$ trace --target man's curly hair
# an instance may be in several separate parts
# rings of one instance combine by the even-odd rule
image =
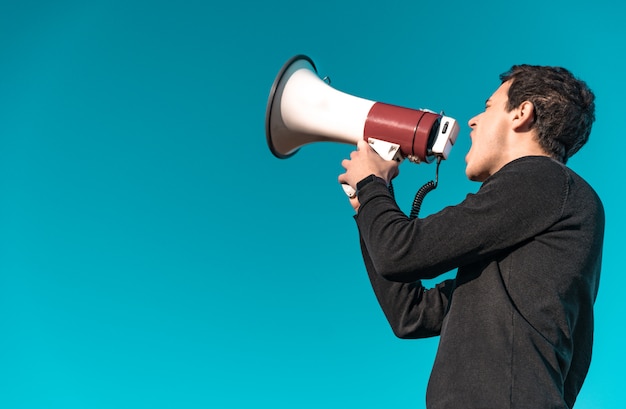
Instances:
[[[515,65],[508,71],[500,75],[501,82],[512,81],[508,93],[508,100],[507,111],[511,111],[525,101],[530,101],[534,107],[534,121],[531,127],[535,129],[541,146],[553,158],[564,163],[582,147],[588,140],[595,117],[595,97],[593,93],[584,82],[574,77],[571,72],[561,67],[523,65]]]

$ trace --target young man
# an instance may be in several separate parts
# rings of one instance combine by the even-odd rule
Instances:
[[[429,409],[572,408],[590,366],[593,335],[593,308],[599,283],[605,214],[600,200],[591,187],[564,164],[588,139],[594,119],[594,94],[564,68],[520,65],[501,75],[502,84],[486,102],[485,111],[469,120],[472,145],[466,157],[466,174],[469,179],[483,183],[476,194],[469,194],[463,202],[422,219],[409,219],[400,211],[386,186],[398,173],[396,161],[384,161],[363,141],[342,165],[347,170],[338,180],[357,189],[357,196],[351,200],[359,230],[364,261],[374,292],[396,336],[403,338],[420,338],[440,335],[439,346],[425,398]],[[433,278],[456,268],[457,276],[428,290],[419,281]]]

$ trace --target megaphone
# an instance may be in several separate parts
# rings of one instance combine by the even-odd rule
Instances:
[[[307,55],[296,55],[287,61],[276,76],[269,95],[266,112],[266,131],[267,143],[274,156],[283,159],[291,157],[303,146],[315,142],[336,142],[356,145],[362,139],[368,142],[377,153],[387,160],[401,160],[406,158],[415,163],[429,163],[434,159],[446,159],[456,139],[459,129],[456,119],[424,109],[412,109],[369,100],[344,93],[333,88],[318,76],[314,62]]]

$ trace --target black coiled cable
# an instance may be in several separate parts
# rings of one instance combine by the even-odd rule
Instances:
[[[430,181],[423,185],[417,192],[413,201],[409,219],[413,219],[417,217],[421,208],[422,203],[425,197],[428,193],[436,188],[438,184],[438,180],[439,168],[441,162],[441,158],[437,158],[436,171],[436,177],[434,181]],[[388,187],[390,194],[395,197],[392,183],[390,183]]]
[[[437,184],[433,181],[429,181],[418,190],[414,199],[409,217],[409,219],[413,219],[417,217],[419,213],[423,200],[428,193],[436,188]]]

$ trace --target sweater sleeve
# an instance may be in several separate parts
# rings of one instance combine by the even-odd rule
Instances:
[[[447,280],[431,289],[426,289],[420,281],[408,283],[402,283],[389,281],[381,277],[375,270],[362,240],[361,247],[366,269],[373,289],[380,306],[395,335],[400,338],[409,339],[422,338],[440,335],[442,324],[454,286],[454,280]]]
[[[359,231],[373,269],[384,278],[392,281],[407,282],[433,278],[453,269],[476,262],[485,257],[489,257],[531,239],[557,221],[560,216],[567,191],[566,175],[560,164],[546,158],[538,159],[523,158],[510,163],[484,182],[477,193],[468,195],[464,201],[455,206],[451,206],[423,219],[408,219],[398,207],[384,185],[371,183],[365,186],[359,193],[360,208],[356,218]]]

